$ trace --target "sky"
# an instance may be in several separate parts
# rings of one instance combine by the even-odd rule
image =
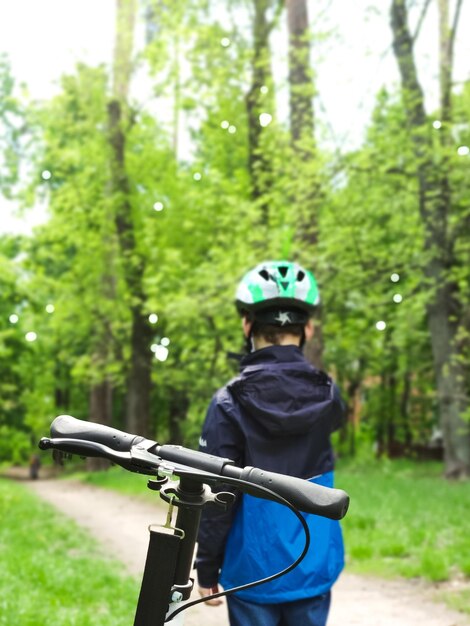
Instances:
[[[315,31],[330,34],[315,41],[313,52],[318,92],[317,111],[324,124],[324,138],[333,145],[344,149],[358,147],[372,109],[377,91],[384,84],[391,86],[398,83],[396,63],[391,50],[391,35],[388,16],[390,0],[309,0],[310,20]],[[32,99],[46,99],[58,91],[58,80],[63,73],[72,72],[76,63],[82,61],[89,64],[110,63],[113,49],[115,0],[0,0],[0,52],[8,53],[15,79],[26,84]],[[437,16],[434,1],[417,45],[421,74],[428,96],[428,108],[437,104]],[[27,217],[17,217],[15,205],[0,197],[0,232],[30,232],[31,228],[45,219],[45,207],[38,206],[28,212]],[[466,24],[470,24],[470,4],[464,3],[456,49],[456,67],[454,77],[459,82],[470,77],[470,39],[465,31]],[[280,117],[287,115],[287,103],[284,99],[284,105],[280,103],[278,113]],[[276,62],[274,72],[278,72],[282,66]],[[283,42],[279,41],[278,50],[283,50]]]
[[[6,52],[12,66],[12,74],[19,83],[24,82],[32,99],[46,99],[58,91],[58,81],[62,74],[73,71],[75,65],[79,60],[91,64],[110,63],[112,55],[112,45],[114,33],[114,8],[115,0],[0,0],[0,52]],[[0,195],[0,232],[30,233],[32,228],[46,219],[47,211],[43,204],[30,209],[25,216],[18,216],[15,203],[8,201]]]

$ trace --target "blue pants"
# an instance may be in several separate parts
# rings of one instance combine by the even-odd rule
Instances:
[[[227,597],[230,626],[325,626],[327,620],[330,604],[330,592],[320,596],[303,600],[274,604],[256,604],[242,600],[233,595]]]

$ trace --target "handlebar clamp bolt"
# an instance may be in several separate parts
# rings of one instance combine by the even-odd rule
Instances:
[[[177,603],[175,602],[181,602],[183,598],[183,594],[181,592],[177,591],[173,591],[172,595],[171,596],[171,602]]]

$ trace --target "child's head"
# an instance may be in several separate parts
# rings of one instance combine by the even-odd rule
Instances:
[[[319,302],[319,292],[314,276],[298,264],[284,261],[263,262],[245,275],[238,287],[236,297],[236,306],[243,319],[243,330],[251,348],[258,349],[271,345],[301,345],[313,335],[313,327],[310,318]]]
[[[243,318],[243,326],[245,337],[251,341],[255,350],[274,345],[293,345],[302,346],[305,341],[313,338],[313,325],[310,319],[304,325],[298,324],[282,327],[275,325],[260,323],[256,321],[252,322],[246,317]]]

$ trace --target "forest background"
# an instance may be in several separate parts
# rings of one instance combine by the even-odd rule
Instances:
[[[67,413],[166,441],[195,446],[210,396],[238,367],[226,354],[243,350],[239,323],[233,306],[234,288],[246,269],[267,258],[293,258],[315,272],[322,296],[315,339],[306,349],[311,362],[333,373],[348,405],[348,422],[336,441],[340,455],[383,455],[441,459],[447,477],[470,476],[470,291],[470,81],[453,77],[459,38],[466,38],[463,0],[388,1],[369,6],[369,14],[384,7],[397,74],[396,86],[378,89],[364,136],[354,149],[337,143],[321,112],[321,47],[335,36],[323,27],[322,16],[307,0],[179,0],[116,0],[113,63],[94,66],[81,63],[61,79],[57,94],[39,101],[29,98],[4,54],[0,68],[1,193],[22,211],[46,206],[48,218],[28,235],[0,236],[0,460],[24,462],[56,414]],[[415,53],[431,11],[436,16],[429,63],[423,72]],[[132,89],[136,81],[146,86],[146,97]],[[332,8],[328,2],[322,4],[323,16]]]

